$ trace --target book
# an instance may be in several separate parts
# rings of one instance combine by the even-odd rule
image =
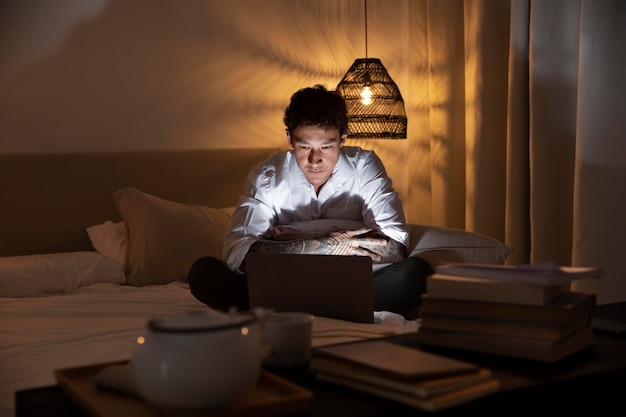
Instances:
[[[551,285],[561,285],[568,284],[573,280],[594,278],[598,279],[603,277],[605,273],[604,269],[600,267],[590,267],[558,266],[553,263],[545,263],[518,265],[517,266],[493,264],[461,263],[451,263],[437,266],[436,272],[442,274],[467,277],[495,279],[499,281],[521,283],[550,286]]]
[[[588,317],[595,306],[595,295],[586,293],[563,291],[544,305],[535,305],[450,299],[432,297],[426,294],[422,296],[421,316],[436,315],[444,315],[478,319],[497,319],[516,321],[525,321],[550,324],[565,324],[577,317]]]
[[[361,342],[327,346],[317,348],[315,352],[315,358],[330,358],[364,368],[376,375],[403,380],[416,380],[463,374],[477,371],[479,367],[474,364],[458,360],[381,340],[374,340]]]
[[[596,306],[594,310],[591,314],[591,320],[590,318],[591,327],[595,329],[607,331],[614,333],[622,333],[626,332],[626,302],[616,302],[618,303],[613,303]]]
[[[489,380],[492,375],[490,370],[481,368],[471,372],[457,375],[440,377],[428,379],[410,380],[399,379],[379,374],[366,367],[332,358],[314,358],[311,362],[310,369],[316,374],[324,374],[368,384],[419,398],[428,398]]]
[[[569,336],[557,342],[519,337],[494,335],[465,332],[451,331],[420,328],[419,333],[420,343],[425,346],[436,346],[487,353],[520,358],[544,362],[556,362],[575,353],[585,350],[593,345],[593,333],[590,326],[586,326]]]
[[[438,411],[476,399],[496,392],[500,387],[499,381],[491,379],[464,387],[457,390],[450,391],[433,397],[425,398],[420,398],[397,391],[370,384],[352,379],[346,378],[332,374],[322,372],[317,374],[317,378],[321,381],[332,383],[374,395],[404,404],[417,409],[433,412]]]
[[[492,319],[481,319],[423,314],[420,329],[432,329],[479,333],[477,334],[512,336],[543,340],[552,341],[558,341],[581,329],[589,324],[589,316],[584,316],[576,317],[569,322],[562,324],[550,324],[521,321],[500,320],[497,316]]]
[[[426,292],[430,297],[465,300],[523,304],[544,305],[561,293],[562,289],[560,285],[536,285],[521,283],[499,281],[491,279],[448,275],[436,273],[426,277]]]

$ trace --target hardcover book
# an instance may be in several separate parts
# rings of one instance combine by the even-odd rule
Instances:
[[[321,372],[317,376],[320,381],[325,381],[395,401],[414,408],[431,412],[438,411],[476,399],[497,392],[500,387],[500,382],[494,379],[490,379],[455,390],[446,392],[442,394],[427,398],[422,398],[406,394],[400,391],[389,389],[353,379],[345,378],[333,374]]]
[[[496,319],[515,321],[522,321],[552,324],[563,324],[568,323],[576,318],[590,316],[596,302],[594,294],[581,293],[577,292],[564,291],[544,305],[534,305],[510,303],[473,301],[438,298],[427,295],[422,296],[421,314],[424,316],[433,315],[453,316],[476,319]]]
[[[580,330],[562,340],[555,342],[519,337],[495,335],[431,329],[419,329],[420,343],[426,346],[436,346],[481,352],[546,362],[555,362],[593,346],[593,333],[590,326],[585,326]]]
[[[427,293],[429,297],[463,300],[539,305],[544,305],[560,294],[562,290],[561,285],[536,285],[520,283],[499,281],[491,279],[448,275],[436,273],[427,277],[426,284]]]
[[[491,379],[491,371],[481,368],[471,372],[457,375],[418,380],[407,380],[391,377],[374,372],[370,369],[354,364],[331,358],[314,358],[311,362],[311,368],[317,375],[323,374],[371,385],[381,388],[394,391],[419,398],[428,398],[448,392],[456,390]]]
[[[467,277],[484,278],[507,282],[523,283],[544,286],[569,284],[573,280],[594,278],[598,279],[603,277],[605,273],[604,269],[599,267],[559,266],[550,262],[545,263],[518,265],[481,264],[475,263],[456,263],[441,265],[436,268],[436,272],[442,274]]]
[[[500,388],[499,381],[493,379],[490,371],[473,364],[385,341],[367,341],[319,348],[311,362],[311,369],[319,380],[339,385],[399,402],[421,410],[436,411],[493,393]]]
[[[447,376],[473,372],[479,369],[477,365],[462,361],[381,340],[376,340],[357,343],[350,343],[323,347],[316,349],[316,358],[328,358],[361,367],[379,375],[402,380],[416,380]]]
[[[589,324],[589,316],[583,316],[577,317],[569,322],[562,324],[550,324],[521,321],[516,321],[493,319],[477,319],[458,317],[431,315],[423,314],[420,330],[425,329],[445,330],[463,332],[471,332],[480,334],[491,335],[513,336],[527,338],[550,341],[558,341],[581,329]]]

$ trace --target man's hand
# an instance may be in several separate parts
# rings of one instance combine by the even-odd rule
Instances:
[[[366,248],[373,252],[377,253],[381,259],[378,263],[388,263],[397,262],[405,259],[407,255],[407,251],[404,245],[392,239],[387,240],[387,244],[383,246],[367,247]]]
[[[358,256],[370,256],[374,262],[379,262],[383,258],[373,249],[387,245],[387,240],[382,238],[362,236],[372,230],[363,228],[351,231],[340,231],[334,232],[327,236],[312,240],[312,247],[316,241],[318,245],[313,253],[331,255]]]

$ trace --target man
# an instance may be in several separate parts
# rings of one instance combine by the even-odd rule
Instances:
[[[415,316],[421,295],[425,290],[425,276],[433,272],[427,262],[417,257],[406,258],[409,235],[401,203],[380,160],[373,151],[344,146],[348,131],[346,104],[339,93],[317,85],[299,90],[293,95],[284,115],[287,137],[292,149],[276,154],[260,164],[250,173],[246,191],[233,214],[224,243],[225,262],[211,257],[202,258],[195,262],[188,275],[191,290],[196,298],[215,309],[226,310],[233,306],[243,310],[249,309],[245,261],[247,252],[316,254],[372,257],[373,263],[392,263],[374,273],[375,309],[397,312],[410,318]]]

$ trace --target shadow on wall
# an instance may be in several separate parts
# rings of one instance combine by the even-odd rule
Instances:
[[[188,0],[184,2],[108,0],[93,17],[83,20],[69,31],[65,40],[53,54],[15,73],[0,86],[0,123],[3,127],[0,152],[116,151],[121,150],[272,147],[286,144],[281,114],[291,94],[299,88],[318,83],[334,88],[360,47],[361,40],[346,37],[346,22],[360,23],[361,2],[271,0],[262,2],[252,0],[226,1]],[[35,0],[26,0],[27,6],[4,7],[5,11],[16,14],[37,13]],[[46,22],[51,25],[70,22],[51,14]],[[24,25],[41,24],[41,20],[20,18]],[[35,31],[35,27],[22,27],[20,32]]]

